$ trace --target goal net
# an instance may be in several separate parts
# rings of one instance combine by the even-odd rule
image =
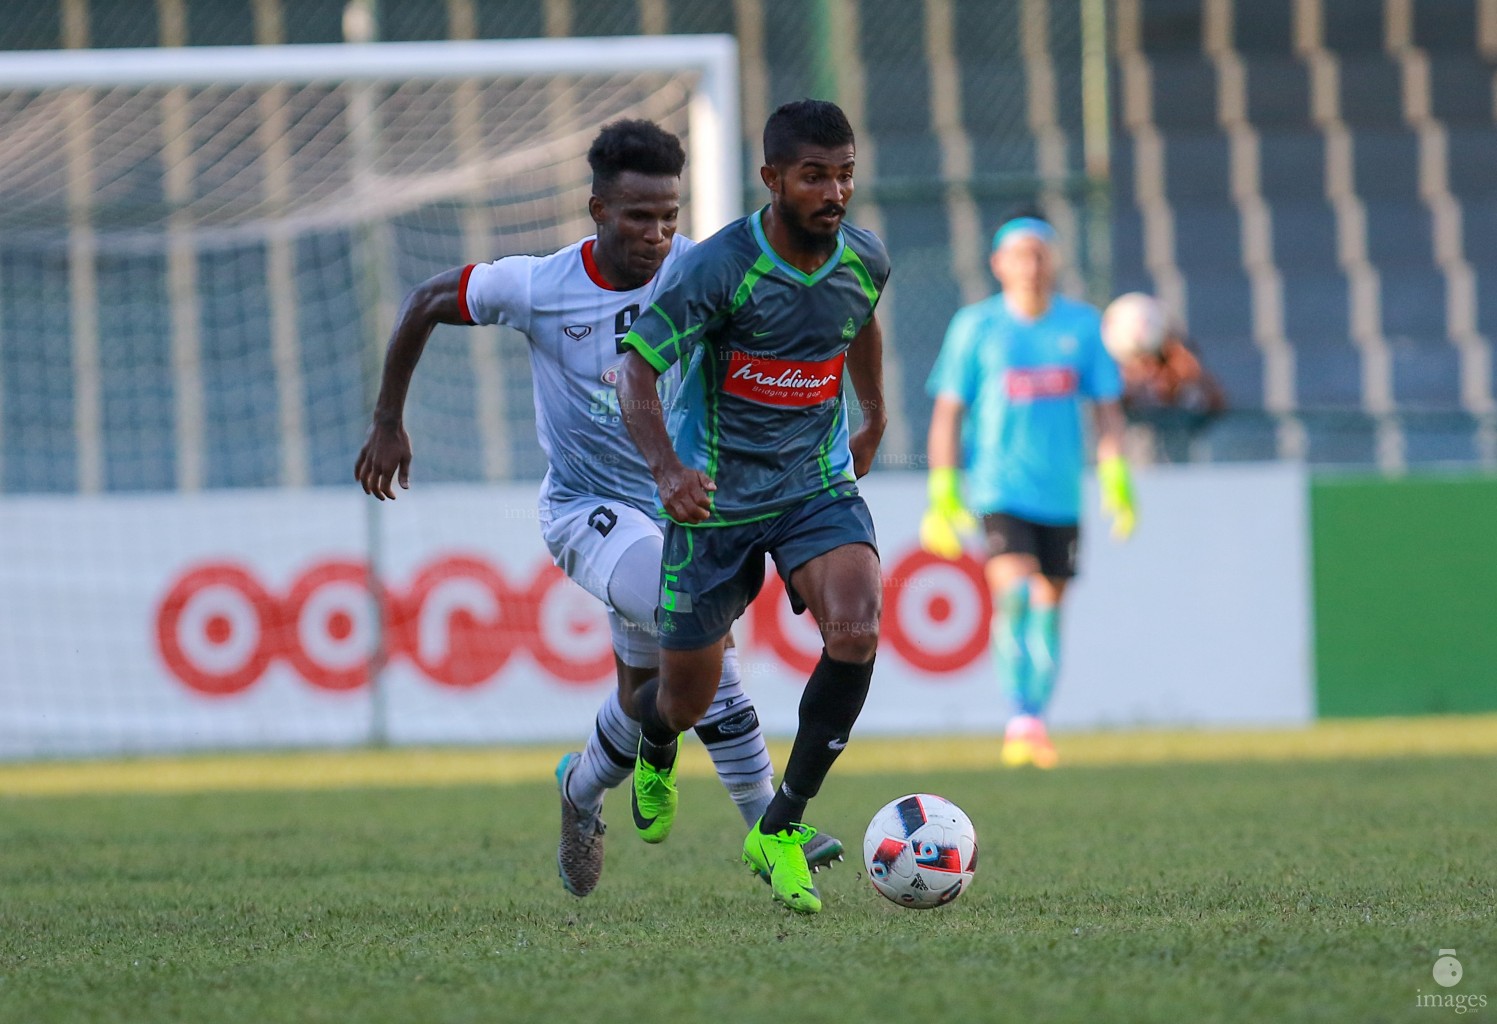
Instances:
[[[496,328],[440,328],[429,344],[406,407],[421,488],[396,508],[376,510],[351,481],[386,341],[402,295],[416,283],[453,265],[555,249],[589,233],[587,144],[607,121],[648,117],[682,136],[689,155],[682,228],[701,237],[736,215],[741,186],[734,43],[725,37],[662,38],[28,53],[0,57],[0,410],[0,757],[245,745],[546,738],[575,730],[606,676],[596,612],[556,585],[535,535],[533,483],[546,469],[536,442],[525,341]]]

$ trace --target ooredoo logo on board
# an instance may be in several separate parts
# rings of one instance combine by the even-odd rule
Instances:
[[[613,659],[609,629],[600,605],[550,564],[542,564],[514,579],[481,555],[447,553],[422,564],[404,587],[374,583],[364,562],[331,557],[308,566],[282,590],[267,584],[252,566],[224,558],[186,566],[171,579],[155,608],[155,646],[170,675],[195,693],[217,697],[239,694],[255,685],[275,663],[285,664],[310,686],[327,691],[354,691],[367,685],[379,660],[404,659],[433,684],[453,688],[479,687],[494,679],[515,657],[525,655],[559,685],[593,684],[612,677]],[[971,664],[985,653],[991,605],[979,565],[969,558],[949,563],[914,548],[892,564],[885,573],[882,645],[913,670],[936,681]],[[822,646],[813,621],[792,614],[777,575],[769,572],[764,590],[741,622],[742,639],[797,675],[815,667]]]

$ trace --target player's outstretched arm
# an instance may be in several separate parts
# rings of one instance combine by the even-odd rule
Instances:
[[[624,358],[617,387],[621,414],[630,436],[646,461],[656,482],[663,508],[676,522],[686,524],[705,521],[712,514],[710,493],[715,490],[715,483],[703,473],[688,468],[681,462],[672,445],[664,421],[657,385],[660,373],[635,350],[629,350]]]
[[[410,382],[427,340],[437,323],[463,324],[468,322],[461,307],[460,289],[463,267],[457,267],[432,277],[412,290],[402,303],[386,352],[381,385],[366,440],[357,458],[354,473],[365,492],[382,500],[395,498],[394,483],[408,489],[412,448],[403,424],[403,408]]]
[[[887,412],[884,400],[882,362],[882,332],[876,316],[872,316],[852,341],[848,349],[847,368],[856,392],[863,417],[863,424],[849,440],[855,475],[860,478],[869,473],[887,425]]]

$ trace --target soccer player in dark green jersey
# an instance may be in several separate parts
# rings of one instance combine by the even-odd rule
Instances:
[[[661,676],[638,695],[642,734],[635,772],[634,824],[646,842],[665,840],[675,819],[676,737],[699,721],[715,693],[725,635],[762,586],[765,553],[773,557],[796,612],[809,609],[820,627],[825,649],[803,692],[798,730],[780,788],[744,842],[744,862],[771,885],[775,897],[796,912],[817,913],[822,907],[803,852],[814,832],[801,819],[847,740],[867,695],[878,640],[882,584],[873,526],[855,482],[871,465],[887,421],[882,392],[882,336],[874,312],[890,268],[880,239],[843,221],[853,190],[856,139],[841,109],[829,102],[806,100],[779,107],[765,125],[762,179],[772,197],[766,207],[729,225],[685,255],[627,336],[619,392],[625,423],[655,479],[667,524],[662,563],[660,611]],[[666,424],[655,386],[658,376],[680,362],[684,377]],[[853,381],[864,419],[851,434],[841,384],[844,368]]]

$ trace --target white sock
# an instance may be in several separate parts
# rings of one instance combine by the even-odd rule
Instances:
[[[713,702],[695,730],[708,751],[720,778],[749,826],[759,820],[773,796],[773,768],[753,704],[742,690],[737,648],[727,648],[724,657],[721,681]]]
[[[729,793],[737,806],[747,825],[752,826],[760,820],[769,807],[775,791],[771,779],[766,778],[751,783],[732,783],[726,784]]]
[[[594,810],[601,808],[605,791],[616,787],[629,778],[633,770],[640,733],[640,724],[626,715],[619,700],[618,692],[614,689],[597,712],[595,727],[573,769],[569,778],[568,795],[581,809]]]

